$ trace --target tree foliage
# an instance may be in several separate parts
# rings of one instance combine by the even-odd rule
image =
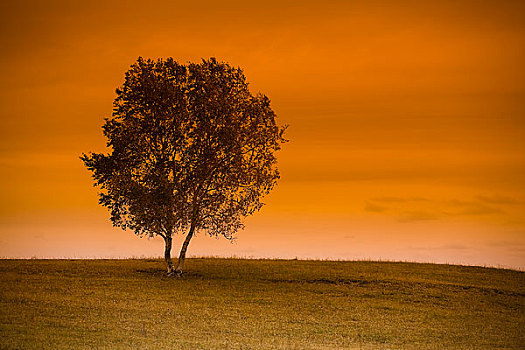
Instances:
[[[112,117],[106,119],[103,128],[110,154],[98,153],[83,154],[81,158],[93,175],[95,185],[101,189],[99,202],[110,210],[113,224],[124,229],[130,228],[139,236],[161,235],[166,240],[176,233],[189,232],[189,237],[199,231],[215,236],[223,236],[229,239],[243,226],[242,219],[262,208],[261,198],[271,191],[279,177],[275,154],[285,140],[283,134],[285,127],[278,125],[268,97],[262,94],[252,95],[242,70],[211,58],[198,63],[180,64],[171,58],[156,61],[139,58],[126,73],[123,85],[117,89]]]

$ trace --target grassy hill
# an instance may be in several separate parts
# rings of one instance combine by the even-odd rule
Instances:
[[[523,349],[525,345],[525,272],[477,267],[409,263],[302,261],[222,259],[187,259],[187,275],[182,279],[164,277],[164,262],[160,260],[0,260],[0,349],[59,349],[82,348],[135,349],[391,349]]]

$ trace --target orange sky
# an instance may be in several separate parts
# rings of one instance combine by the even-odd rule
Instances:
[[[84,151],[104,151],[105,141],[101,133],[103,118],[110,115],[115,88],[121,84],[124,73],[139,55],[147,58],[171,57],[184,62],[213,57],[243,68],[253,91],[268,94],[281,122],[290,124],[288,136],[291,140],[279,156],[282,178],[261,212],[247,220],[235,243],[198,236],[190,245],[189,255],[413,260],[525,268],[525,3],[521,1],[268,1],[179,2],[109,1],[100,2],[40,1],[27,2],[3,1],[0,5],[0,190],[0,257],[117,257],[162,255],[162,240],[146,240],[111,227],[106,209],[99,207],[90,175],[77,157]]]

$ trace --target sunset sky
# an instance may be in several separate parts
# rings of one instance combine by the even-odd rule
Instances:
[[[124,73],[139,56],[150,58],[172,57],[182,63],[213,57],[244,69],[252,91],[268,95],[281,123],[290,125],[287,136],[290,140],[278,155],[282,178],[261,211],[248,219],[234,244],[200,235],[190,243],[189,255],[342,259],[382,259],[501,266],[525,269],[525,1],[285,1],[4,1],[0,2],[0,257],[82,258],[160,256],[163,252],[163,239],[140,239],[128,231],[112,228],[106,209],[97,205],[97,191],[78,156],[83,152],[106,150],[101,128],[104,118],[110,116],[116,88],[122,83]],[[178,236],[173,250],[177,255],[183,236]]]

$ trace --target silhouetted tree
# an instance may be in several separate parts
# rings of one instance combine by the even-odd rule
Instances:
[[[88,169],[93,172],[95,183],[101,190],[99,202],[110,210],[113,225],[124,229],[130,228],[139,236],[161,236],[165,241],[165,257],[168,267],[168,274],[181,276],[188,244],[193,236],[200,231],[230,239],[237,230],[243,227],[242,220],[262,207],[261,197],[271,191],[279,177],[275,154],[285,140],[283,134],[285,127],[276,124],[276,116],[270,107],[270,100],[263,94],[252,96],[242,70],[211,58],[200,63],[179,64],[171,58],[156,61],[139,58],[126,73],[124,84],[117,90],[112,117],[105,119],[103,131],[108,140],[107,145],[112,149],[109,154],[97,153],[83,154],[81,158]],[[177,233],[186,233],[175,270],[171,260],[172,236]]]

